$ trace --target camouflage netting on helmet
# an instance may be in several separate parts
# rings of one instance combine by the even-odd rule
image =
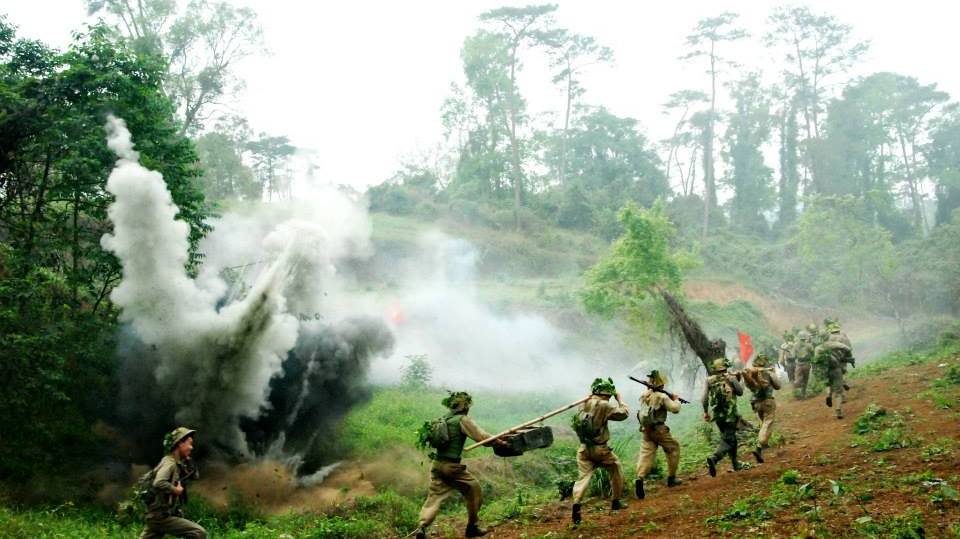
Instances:
[[[616,394],[616,389],[611,377],[605,380],[601,378],[596,378],[591,385],[591,392],[596,395],[612,395]]]
[[[767,367],[770,363],[770,357],[765,353],[761,352],[754,358],[753,363],[753,367]]]
[[[441,401],[442,405],[453,411],[462,411],[470,408],[472,404],[472,397],[469,393],[461,391],[456,392],[449,392],[448,396]]]

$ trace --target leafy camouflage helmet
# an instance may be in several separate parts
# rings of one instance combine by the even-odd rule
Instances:
[[[652,385],[658,387],[664,387],[667,383],[666,376],[662,374],[659,370],[652,370],[647,376],[648,382]]]
[[[196,430],[181,426],[166,434],[163,440],[163,445],[165,453],[171,453],[174,449],[180,442],[194,434]]]
[[[467,410],[472,406],[472,397],[469,393],[462,391],[457,392],[449,392],[448,396],[441,401],[442,405],[455,412],[459,412]]]
[[[753,367],[767,367],[770,363],[770,359],[768,355],[763,352],[759,352],[756,356],[753,361]]]
[[[812,334],[817,333],[818,329],[818,327],[816,323],[815,322],[811,322],[806,326],[806,330],[810,333]]]
[[[606,395],[611,396],[616,394],[616,389],[611,377],[605,380],[601,378],[596,378],[591,385],[591,392],[595,395]]]
[[[807,341],[811,339],[811,333],[805,330],[802,330],[798,332],[798,338],[802,341]]]
[[[730,366],[730,362],[725,358],[718,358],[713,361],[712,366],[714,372],[723,372],[727,371]]]

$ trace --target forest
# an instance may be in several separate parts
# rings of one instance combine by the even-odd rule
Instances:
[[[691,488],[645,511],[636,499],[637,518],[588,516],[587,537],[666,536],[662,517],[687,536],[888,537],[960,536],[956,419],[960,395],[960,102],[932,81],[906,73],[864,71],[872,47],[855,23],[801,4],[770,7],[761,26],[747,26],[737,12],[691,13],[677,62],[700,78],[661,101],[640,104],[672,126],[666,136],[594,99],[597,70],[633,70],[603,38],[562,24],[563,3],[477,9],[458,52],[459,66],[428,124],[442,125],[442,138],[397,160],[394,174],[358,185],[313,174],[325,154],[280,131],[261,130],[235,105],[246,88],[238,65],[269,53],[268,23],[253,8],[218,0],[74,0],[88,11],[64,49],[34,39],[0,9],[0,379],[0,535],[7,537],[133,537],[143,522],[121,508],[137,476],[160,459],[163,434],[189,420],[204,470],[187,510],[217,537],[402,537],[414,530],[430,472],[425,454],[414,449],[416,427],[439,414],[446,390],[470,390],[478,423],[496,432],[583,396],[594,377],[613,377],[633,407],[640,390],[626,378],[657,367],[692,401],[675,421],[683,475],[699,473],[717,435],[697,421],[704,376],[658,291],[675,293],[709,334],[724,337],[732,357],[741,331],[758,346],[780,346],[783,333],[838,317],[859,352],[849,422],[808,442],[823,404],[785,396],[783,430],[773,436],[783,463],[760,468],[746,490],[703,486],[702,512],[684,517]],[[576,437],[560,417],[554,446],[510,460],[484,449],[471,459],[487,499],[481,513],[495,537],[575,537],[556,486],[576,473]],[[639,442],[633,415],[611,429],[631,483]],[[445,503],[434,534],[455,537],[466,517],[463,503]],[[609,495],[610,479],[600,474],[590,492]],[[900,403],[890,375],[909,385]],[[874,450],[887,460],[871,469]],[[120,188],[125,173],[137,190]],[[899,507],[876,503],[887,494]]]

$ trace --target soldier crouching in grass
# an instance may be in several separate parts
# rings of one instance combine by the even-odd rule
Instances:
[[[182,426],[165,435],[163,443],[166,454],[154,470],[155,476],[152,483],[153,497],[147,508],[145,527],[139,539],[161,539],[167,535],[192,539],[204,539],[208,536],[206,530],[196,523],[183,518],[181,507],[186,498],[186,491],[182,481],[197,475],[191,456],[193,449],[193,436],[196,431]]]
[[[467,392],[453,392],[441,402],[450,412],[442,418],[446,424],[447,440],[436,448],[436,453],[432,455],[431,480],[427,498],[420,512],[419,525],[415,533],[417,539],[426,538],[426,529],[434,520],[439,512],[441,503],[457,490],[464,498],[468,514],[468,521],[465,533],[466,537],[479,537],[486,535],[487,531],[480,529],[478,512],[482,502],[482,494],[479,481],[470,473],[461,461],[465,443],[468,437],[479,442],[491,437],[467,415],[472,404],[472,398]],[[504,441],[497,439],[486,445],[507,445]]]

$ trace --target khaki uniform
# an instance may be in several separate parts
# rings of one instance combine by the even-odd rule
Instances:
[[[794,345],[789,342],[784,342],[780,347],[778,354],[778,362],[783,367],[787,374],[788,380],[791,384],[795,382],[796,358],[794,354]]]
[[[195,539],[203,539],[207,538],[207,532],[199,525],[181,517],[181,512],[179,506],[180,499],[172,493],[181,480],[183,464],[172,455],[165,455],[158,465],[153,487],[158,494],[148,508],[146,516],[146,525],[139,539],[161,539],[166,535]]]
[[[773,391],[781,388],[778,378],[770,370],[752,368],[747,371],[758,371],[744,378],[752,380],[759,380],[760,384],[748,384],[753,394],[750,404],[760,420],[761,424],[757,438],[758,446],[766,449],[772,431],[772,427],[775,420],[776,406]]]
[[[622,495],[624,479],[621,464],[618,457],[608,446],[610,436],[607,421],[624,421],[628,416],[629,412],[626,406],[620,403],[615,404],[598,396],[594,395],[581,406],[581,410],[592,415],[595,429],[598,433],[596,437],[588,443],[582,443],[577,453],[577,459],[579,476],[573,487],[573,504],[579,504],[584,497],[595,469],[602,468],[609,472],[612,489],[613,500],[619,500]]]
[[[656,451],[658,447],[662,448],[666,456],[668,468],[668,477],[675,477],[680,457],[680,447],[677,441],[672,437],[669,427],[665,424],[668,411],[672,413],[680,413],[680,403],[673,400],[665,394],[647,390],[640,399],[641,405],[640,415],[651,417],[651,424],[644,428],[642,416],[641,421],[642,440],[636,468],[636,479],[642,479],[648,475],[655,460]]]
[[[795,395],[801,398],[805,397],[811,369],[811,364],[814,354],[814,347],[808,342],[802,340],[797,342],[794,348],[794,352],[796,359],[794,386]]]
[[[468,514],[468,525],[478,523],[478,512],[482,502],[482,492],[479,482],[467,469],[466,465],[459,463],[466,437],[478,442],[490,437],[491,435],[478,426],[468,415],[460,414],[457,433],[451,432],[451,446],[440,453],[433,462],[430,473],[431,479],[427,498],[419,514],[420,527],[424,529],[434,521],[444,500],[455,492],[459,492],[463,496]]]
[[[848,338],[843,333],[831,333],[829,339],[817,348],[817,354],[824,353],[829,354],[829,360],[826,374],[829,386],[830,400],[838,418],[842,417],[842,405],[846,402],[844,377],[846,370],[847,358],[852,356]]]

